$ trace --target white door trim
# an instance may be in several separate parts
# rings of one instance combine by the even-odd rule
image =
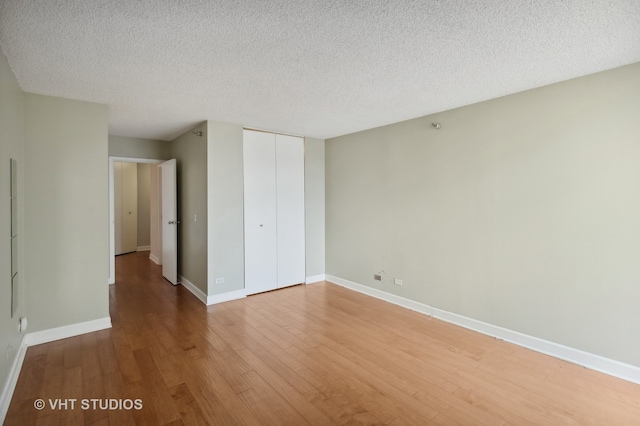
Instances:
[[[109,247],[109,271],[108,284],[115,284],[115,235],[114,222],[115,218],[114,195],[114,163],[117,162],[143,163],[154,164],[158,164],[167,160],[163,160],[143,158],[125,157],[109,156],[109,164],[108,168],[109,178]]]

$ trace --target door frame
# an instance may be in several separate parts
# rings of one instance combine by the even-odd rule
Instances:
[[[109,156],[109,164],[108,168],[109,178],[108,188],[109,206],[109,269],[108,284],[115,284],[115,205],[114,182],[114,163],[117,162],[140,163],[151,164],[159,164],[167,160],[143,158],[127,157]]]

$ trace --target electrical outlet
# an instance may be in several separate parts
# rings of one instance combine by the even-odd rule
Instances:
[[[224,283],[224,278],[222,277],[218,278],[216,278],[215,283],[218,284]]]
[[[396,278],[394,278],[394,284],[400,286],[404,285],[403,284],[403,280]]]

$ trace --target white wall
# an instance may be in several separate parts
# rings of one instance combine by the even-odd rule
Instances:
[[[327,273],[452,312],[640,367],[640,170],[640,63],[426,117],[326,140],[326,179]],[[384,271],[384,283],[373,281],[374,272]],[[393,284],[394,276],[405,280],[402,288]],[[431,122],[441,122],[441,130],[432,129]]]
[[[27,273],[27,304],[29,308],[30,331],[36,331],[108,317],[108,220],[108,171],[107,108],[103,105],[31,94],[25,94],[25,269]]]

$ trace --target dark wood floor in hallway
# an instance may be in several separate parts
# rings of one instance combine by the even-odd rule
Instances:
[[[182,286],[171,286],[144,252],[117,257],[117,283],[110,288],[110,309],[114,328],[29,348],[6,420],[6,425],[61,425],[74,424],[109,425],[145,424],[156,425],[306,425],[406,424],[415,425],[636,425],[640,424],[640,386],[537,353],[326,283],[299,286],[206,307]],[[125,401],[141,401],[142,409],[113,406]],[[50,400],[67,399],[66,409],[50,407]],[[36,399],[45,399],[45,408],[39,411],[34,408]]]

